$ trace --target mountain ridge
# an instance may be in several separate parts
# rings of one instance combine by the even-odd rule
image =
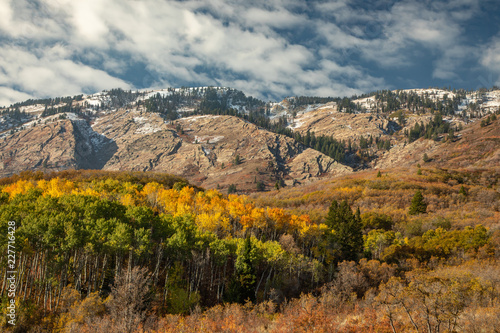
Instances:
[[[492,120],[500,108],[500,95],[497,90],[477,92],[433,90],[381,91],[369,97],[351,98],[292,97],[276,103],[260,101],[231,88],[203,87],[128,92],[118,89],[91,95],[28,101],[3,109],[0,124],[0,176],[6,176],[25,170],[95,169],[171,172],[187,178],[197,185],[210,188],[228,188],[233,185],[246,192],[302,183],[349,173],[355,170],[371,168],[386,168],[420,162],[423,154],[448,156],[444,161],[460,167],[497,166],[498,143],[483,144],[480,137],[488,128],[497,134],[498,122]],[[464,160],[455,164],[446,150],[463,150],[457,142],[476,142],[473,146],[491,155],[478,154],[479,161]],[[464,138],[461,129],[469,133]],[[431,158],[437,162],[445,159]]]

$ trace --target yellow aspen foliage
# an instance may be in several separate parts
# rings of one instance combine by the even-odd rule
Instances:
[[[40,180],[36,186],[43,191],[43,195],[46,196],[59,197],[63,195],[72,193],[72,191],[76,189],[76,185],[72,181],[61,179],[57,177],[48,181]]]
[[[234,218],[245,215],[249,215],[251,212],[255,207],[255,205],[249,202],[248,198],[245,196],[229,195],[228,198],[229,202],[228,203],[229,214]]]
[[[99,197],[103,197],[104,193],[100,193],[92,188],[88,187],[84,189],[73,189],[71,193],[71,194],[78,195],[82,195]]]
[[[131,206],[136,205],[136,197],[133,195],[128,193],[126,194],[125,194],[120,197],[120,201],[123,205],[127,206]]]
[[[220,213],[211,214],[205,213],[201,213],[196,216],[196,223],[198,227],[202,230],[211,232],[215,234],[220,237],[225,237],[229,236],[231,228],[229,221],[229,218],[225,217]]]
[[[175,214],[177,206],[177,201],[179,194],[179,192],[173,189],[159,189],[157,197],[158,203],[162,208],[165,213],[171,214]]]
[[[1,191],[9,194],[10,198],[12,198],[19,194],[24,194],[28,192],[29,190],[34,188],[34,184],[30,181],[24,180],[20,180],[15,183],[8,185]]]
[[[178,215],[183,210],[188,210],[182,213],[186,213],[190,212],[191,208],[194,208],[194,202],[195,192],[194,188],[188,186],[184,186],[179,192],[178,203]]]
[[[274,228],[275,228],[279,231],[285,230],[287,229],[289,225],[290,215],[286,213],[283,209],[279,208],[270,208],[268,207],[266,212],[268,216],[274,223]]]
[[[124,183],[123,184],[123,192],[136,195],[139,194],[139,186],[130,182],[126,182]],[[150,184],[149,182],[148,184]]]
[[[310,217],[307,215],[301,215],[299,216],[294,214],[292,215],[291,215],[288,221],[287,232],[287,233],[294,234],[300,234],[302,230],[309,228],[309,227],[312,223]]]
[[[308,224],[304,224],[302,228],[299,231],[300,238],[304,240],[311,240],[317,238],[319,239],[328,229],[328,226],[322,223],[320,224],[315,224],[312,223]]]
[[[260,229],[265,229],[267,226],[267,220],[265,212],[265,209],[261,208],[253,208],[251,212],[251,217],[253,221],[253,226]]]
[[[162,207],[164,212],[177,216],[193,213],[195,212],[194,201],[195,203],[195,190],[191,187],[186,186],[179,191],[172,189],[167,190],[163,189],[159,189],[157,193],[157,203]]]
[[[155,208],[158,204],[158,199],[159,193],[162,189],[163,191],[163,186],[161,184],[154,182],[149,182],[151,183],[147,183],[139,193],[142,198],[143,198]]]
[[[253,227],[253,220],[251,216],[247,215],[243,215],[242,217],[241,215],[239,222],[242,226],[244,231]]]

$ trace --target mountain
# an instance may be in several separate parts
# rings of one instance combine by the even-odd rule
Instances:
[[[194,184],[208,188],[227,188],[235,184],[237,189],[244,192],[274,188],[275,184],[289,186],[350,173],[354,170],[373,168],[391,168],[422,163],[424,154],[428,163],[453,167],[499,167],[499,126],[495,116],[500,106],[500,90],[466,91],[462,90],[424,89],[385,91],[350,98],[290,97],[280,102],[263,102],[231,88],[201,87],[128,92],[118,89],[95,94],[24,101],[1,110],[0,131],[0,176],[6,176],[25,170],[91,169],[157,171],[173,173],[185,177]]]

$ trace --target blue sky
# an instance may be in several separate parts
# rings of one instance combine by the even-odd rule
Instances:
[[[27,99],[91,93],[118,87],[126,89],[191,86],[225,86],[239,89],[250,95],[267,100],[277,100],[293,95],[347,96],[385,89],[427,88],[431,86],[473,89],[500,85],[500,6],[497,0],[401,1],[362,1],[358,0],[312,1],[278,0],[274,1],[198,0],[173,1],[151,0],[0,0],[0,106]]]

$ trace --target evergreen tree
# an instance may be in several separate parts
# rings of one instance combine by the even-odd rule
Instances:
[[[248,300],[255,301],[255,290],[256,280],[255,267],[254,263],[255,259],[254,246],[249,235],[248,235],[245,240],[241,249],[238,254],[235,264],[236,273],[233,280],[230,285],[226,296],[226,300],[232,302],[238,302],[243,303]]]
[[[409,214],[412,215],[416,215],[424,213],[426,213],[427,205],[424,201],[424,199],[422,194],[418,189],[411,202],[411,204],[409,210]]]
[[[329,228],[333,230],[332,236],[332,240],[338,248],[340,257],[338,261],[345,260],[357,260],[359,255],[363,249],[363,244],[362,227],[359,209],[359,207],[355,215],[346,200],[339,204],[334,200],[331,205],[326,219],[326,223]]]
[[[462,185],[459,191],[459,195],[460,194],[466,197],[467,196],[467,192],[464,186]]]
[[[234,165],[238,165],[241,164],[241,159],[239,154],[237,154],[234,159],[233,162]]]
[[[259,191],[265,191],[265,186],[264,182],[260,181],[259,180],[256,184],[256,190]]]
[[[234,184],[230,184],[228,188],[228,192],[226,193],[230,194],[238,192],[237,191],[236,185]]]

